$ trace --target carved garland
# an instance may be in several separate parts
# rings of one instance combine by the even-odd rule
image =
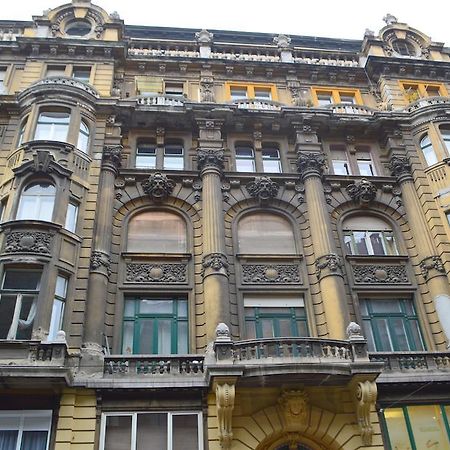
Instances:
[[[51,253],[51,248],[52,236],[49,234],[41,232],[11,232],[6,238],[5,252],[8,253],[24,252],[31,253],[38,253],[47,255]]]
[[[228,274],[228,268],[229,266],[226,255],[219,253],[212,253],[205,256],[202,263],[203,271],[203,275],[205,275],[206,270],[209,268],[213,270],[214,272],[218,272],[222,271]]]
[[[286,284],[301,283],[300,271],[298,265],[288,264],[246,264],[242,266],[242,280],[243,284],[271,284],[275,283]]]
[[[356,265],[352,267],[355,283],[374,284],[410,284],[405,266],[401,265]]]
[[[168,283],[172,284],[185,283],[187,278],[187,264],[147,264],[131,263],[126,265],[126,281],[134,283]]]

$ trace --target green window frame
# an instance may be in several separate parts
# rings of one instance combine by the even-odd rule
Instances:
[[[369,299],[365,298],[360,300],[361,315],[364,332],[368,342],[369,351],[421,351],[426,349],[423,340],[418,317],[412,299]]]
[[[245,323],[246,335],[248,339],[256,338],[293,337],[304,337],[309,336],[306,313],[304,305],[303,299],[289,299],[284,306],[280,306],[278,301],[271,302],[271,300],[262,298],[261,302],[253,298],[250,300],[244,299]]]
[[[130,296],[125,298],[124,303],[123,331],[122,336],[122,354],[188,354],[188,300],[184,297],[144,296]]]
[[[450,448],[450,428],[449,424],[450,406],[446,404],[422,404],[420,405],[414,405],[402,406],[394,408],[387,408],[382,410],[381,422],[384,429],[385,442],[387,450],[394,450],[398,448],[408,448],[412,450],[421,450],[424,448],[437,449],[446,449]]]

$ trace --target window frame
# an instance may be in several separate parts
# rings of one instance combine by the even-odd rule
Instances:
[[[43,71],[42,78],[53,77],[61,76],[75,79],[81,82],[93,85],[93,71],[94,65],[90,64],[81,64],[75,63],[61,64],[61,62],[47,62]],[[87,72],[89,72],[89,76],[87,79],[75,77],[75,70],[83,69]],[[58,70],[56,68],[60,68],[62,73],[54,75],[48,75],[49,70]]]
[[[138,136],[134,144],[134,168],[140,170],[176,171],[177,172],[187,170],[187,151],[184,139],[180,139],[176,138],[172,139],[167,139],[164,143],[160,143],[153,137]],[[155,164],[152,166],[144,167],[144,164],[139,168],[137,164],[139,155],[138,154],[139,148],[146,148],[154,147],[154,158]],[[182,162],[182,167],[174,168],[167,168],[166,163],[171,160],[173,161],[177,160]],[[166,148],[181,148],[181,155],[170,155],[166,154]],[[145,159],[144,155],[141,159]]]
[[[157,410],[153,411],[125,411],[103,412],[102,411],[100,429],[100,441],[99,450],[105,450],[106,434],[106,424],[108,416],[114,416],[131,417],[131,429],[130,450],[137,450],[136,439],[138,433],[137,426],[138,422],[137,418],[138,414],[167,414],[167,449],[172,450],[173,438],[173,416],[182,415],[196,415],[198,432],[197,438],[198,442],[198,450],[204,450],[203,421],[203,415],[202,411],[194,410],[180,410],[174,411]]]
[[[364,105],[363,99],[361,93],[359,89],[332,86],[332,87],[327,86],[321,87],[311,87],[311,95],[314,107],[321,107],[319,96],[322,95],[329,95],[331,100],[331,105],[338,104],[345,104]],[[355,101],[352,103],[342,102],[341,96],[349,96],[353,97]]]
[[[59,331],[63,330],[64,324],[64,317],[67,304],[68,291],[69,285],[69,276],[61,273],[57,273],[54,296],[53,297],[52,310],[49,327],[48,340],[55,340]],[[62,295],[58,292],[58,279],[64,280],[64,287]],[[61,303],[58,311],[57,302]]]
[[[278,101],[278,96],[277,89],[275,84],[262,83],[230,82],[225,82],[225,97],[227,101],[234,102],[241,100],[273,101],[275,102]],[[231,90],[234,88],[239,88],[246,91],[246,97],[239,98],[233,99]],[[261,98],[257,97],[255,93],[255,89],[267,90],[270,94],[270,98]]]
[[[16,220],[40,220],[49,222],[53,222],[55,217],[55,213],[58,197],[58,184],[52,179],[27,179],[21,187],[17,202],[17,208],[14,216]],[[25,191],[35,185],[42,185],[45,184],[54,188],[54,195],[33,195],[25,194],[26,197],[34,197],[33,205],[35,210],[39,213],[35,217],[25,216],[21,212],[21,207]],[[49,198],[53,198],[52,210],[49,218],[42,218],[42,213],[43,209],[42,204],[42,198]],[[29,210],[29,208],[22,207],[24,212]]]
[[[339,142],[329,142],[324,145],[326,152],[329,157],[331,171],[333,175],[340,176],[357,176],[367,178],[380,176],[380,165],[377,158],[377,149],[374,143],[367,143],[351,144]],[[334,162],[339,163],[346,164],[347,174],[342,174],[336,173]],[[362,174],[361,172],[360,161],[367,161],[370,167],[372,174]],[[369,157],[364,159],[363,157],[366,153]]]
[[[437,88],[439,92],[441,97],[448,97],[448,91],[443,83],[431,83],[423,81],[407,80],[399,80],[398,82],[404,97],[407,101],[409,103],[425,98],[430,97],[428,94],[427,89],[429,87]],[[411,92],[407,92],[411,89],[418,93],[415,95]]]

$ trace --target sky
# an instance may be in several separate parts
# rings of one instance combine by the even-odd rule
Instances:
[[[127,25],[138,25],[217,29],[260,32],[353,39],[362,39],[366,28],[377,32],[385,25],[382,19],[387,13],[393,14],[400,22],[404,22],[430,36],[433,40],[450,46],[450,28],[448,24],[450,13],[450,2],[446,0],[436,0],[425,7],[417,7],[423,0],[395,0],[295,0],[273,1],[265,0],[228,0],[224,1],[188,0],[168,0],[162,1],[140,0],[98,0],[93,2],[108,12],[117,11]],[[15,2],[6,0],[2,0],[0,19],[31,20],[33,15],[41,15],[43,10],[67,3],[62,0],[20,0]]]

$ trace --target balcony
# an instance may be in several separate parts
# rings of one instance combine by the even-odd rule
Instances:
[[[431,106],[448,106],[450,103],[450,98],[441,96],[435,96],[433,97],[429,97],[421,98],[409,104],[404,110],[406,112],[411,113],[423,108]]]
[[[450,188],[450,175],[449,173],[450,169],[448,160],[442,161],[435,164],[425,170],[430,182],[432,188],[435,193],[440,195],[444,195],[448,193]]]
[[[450,352],[378,352],[369,354],[370,361],[384,364],[383,371],[378,380],[380,383],[407,382],[415,382],[448,381],[450,373]]]
[[[158,107],[162,106],[163,107],[184,107],[185,100],[183,97],[166,95],[144,95],[136,98],[137,104],[143,106]]]
[[[354,115],[361,116],[369,116],[373,115],[376,110],[363,105],[349,104],[333,104],[326,107],[334,114]]]
[[[281,103],[269,100],[253,99],[241,99],[231,102],[236,105],[238,109],[256,110],[281,111]]]

